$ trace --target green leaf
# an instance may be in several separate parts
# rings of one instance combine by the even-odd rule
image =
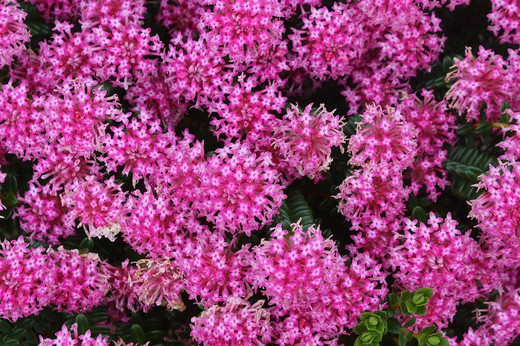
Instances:
[[[405,336],[406,335],[400,334],[399,335],[398,339],[399,345],[400,346],[406,346],[406,345],[408,341]]]
[[[19,340],[13,339],[11,339],[7,341],[4,341],[3,346],[20,346],[20,344]]]
[[[11,328],[10,324],[6,321],[4,320],[0,320],[0,335],[9,335],[11,332]]]
[[[423,316],[426,314],[427,308],[424,306],[418,306],[415,313],[418,315]]]
[[[509,102],[505,101],[501,103],[500,110],[502,113],[506,111],[504,110],[511,109],[511,106]]]
[[[425,336],[423,335],[428,335],[432,333],[437,329],[435,325],[434,325],[423,328],[419,333],[420,335]]]
[[[450,174],[451,187],[450,187],[452,194],[462,199],[467,200],[475,199],[478,194],[476,189],[473,185],[477,183],[477,177],[482,174],[483,174],[489,169],[489,165],[496,165],[498,162],[497,158],[485,152],[480,152],[477,148],[462,146],[456,146],[451,150],[445,163],[445,167]]]
[[[493,128],[493,124],[488,122],[485,122],[478,125],[475,131],[476,134],[481,135],[486,135],[490,133]]]
[[[399,296],[395,293],[393,292],[389,294],[389,303],[392,307],[400,302]]]
[[[354,333],[358,335],[362,335],[363,333],[367,331],[367,327],[363,324],[361,323],[357,325],[353,328]]]
[[[447,56],[443,59],[442,64],[442,68],[444,73],[446,74],[451,71],[451,69],[454,65],[454,60],[452,57],[448,56]]]
[[[409,331],[406,335],[405,333],[405,340],[408,341],[412,340],[413,336],[414,338],[414,333],[410,331],[410,333]]]
[[[465,136],[470,134],[473,133],[474,129],[474,125],[469,123],[467,123],[460,125],[457,129],[456,133],[462,136]]]
[[[394,318],[390,318],[389,320],[388,318],[388,332],[394,334],[399,334],[402,332],[402,328],[398,320]]]
[[[414,325],[416,321],[416,317],[411,317],[404,325],[403,327],[406,328],[408,328]]]
[[[417,309],[417,307],[411,300],[407,300],[405,303],[406,309],[407,309],[407,313],[410,314],[416,313]]]
[[[78,326],[78,333],[81,335],[85,334],[88,329],[89,331],[89,327],[90,325],[88,320],[84,314],[78,314],[75,319],[76,322]]]
[[[96,336],[101,334],[101,335],[105,336],[109,336],[111,331],[110,332],[110,328],[106,326],[91,326],[90,329],[92,336]]]
[[[21,339],[27,336],[28,332],[27,330],[22,328],[18,326],[17,326],[13,328],[11,336],[15,337],[17,339]]]
[[[412,214],[412,219],[418,220],[418,221],[422,223],[426,223],[428,220],[428,216],[426,212],[422,207],[418,206],[417,206],[413,209]]]
[[[145,339],[144,332],[140,325],[136,324],[133,324],[131,327],[130,331],[133,341],[137,342],[139,345],[143,345],[145,343]]]
[[[292,224],[299,222],[303,226],[304,230],[308,229],[312,225],[317,223],[314,217],[313,212],[306,200],[305,197],[301,191],[297,189],[291,189],[285,193],[289,196],[283,202],[283,203],[280,209],[280,213],[276,216],[275,221],[277,223],[282,223],[283,229],[289,229]]]

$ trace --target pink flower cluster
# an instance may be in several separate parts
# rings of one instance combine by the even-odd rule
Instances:
[[[509,163],[500,163],[497,167],[490,166],[487,174],[481,176],[477,187],[482,190],[482,194],[476,199],[471,202],[471,211],[469,216],[476,219],[482,232],[481,240],[485,245],[490,260],[498,273],[511,269],[517,269],[520,265],[520,215],[518,207],[520,203],[520,162],[511,162]]]
[[[263,301],[259,301],[252,305],[247,301],[239,298],[232,298],[223,306],[213,306],[203,312],[199,317],[193,318],[193,329],[192,336],[197,342],[212,345],[229,345],[233,344],[256,345],[263,345],[268,343],[271,339],[273,330],[270,321],[270,315],[268,311],[262,307]]]
[[[492,0],[492,12],[488,16],[491,23],[488,28],[491,31],[498,37],[499,37],[501,42],[505,43],[520,44],[520,30],[519,26],[520,20],[520,2],[517,0]]]
[[[30,35],[28,30],[23,21],[27,14],[14,4],[7,0],[2,0],[0,3],[0,49],[2,53],[0,56],[0,69],[7,65],[10,65],[14,58],[22,55],[25,49],[25,45],[30,39]]]
[[[342,131],[341,131],[343,124],[340,118],[327,111],[322,104],[318,109],[313,110],[311,104],[301,111],[294,105],[287,109],[282,122],[277,127],[274,133],[275,139],[274,146],[278,148],[277,151],[289,171],[288,176],[307,176],[312,179],[319,177],[320,174],[328,170],[331,163],[331,151],[332,147],[339,147],[343,150],[342,145],[345,141],[345,137]]]
[[[520,291],[517,289],[508,292],[499,297],[496,301],[489,302],[487,309],[479,312],[478,321],[483,324],[475,330],[471,328],[464,336],[463,341],[459,343],[459,346],[473,346],[485,344],[489,345],[504,346],[511,345],[517,335],[514,331],[520,329]]]
[[[496,121],[500,118],[500,108],[503,102],[509,102],[516,110],[520,106],[518,77],[516,73],[519,68],[518,52],[509,49],[510,61],[506,60],[492,51],[480,47],[476,58],[470,49],[467,49],[465,58],[461,60],[456,59],[453,71],[448,74],[447,81],[455,81],[445,97],[450,107],[465,115],[469,121],[479,121],[481,107],[485,105],[485,113],[487,120],[491,122]]]
[[[443,165],[447,158],[448,153],[447,149],[455,144],[456,139],[455,132],[455,128],[456,116],[447,111],[447,106],[445,101],[436,101],[432,91],[423,89],[420,95],[409,95],[404,98],[398,106],[407,121],[414,125],[418,132],[417,137],[417,150],[410,174],[412,192],[417,195],[424,185],[429,198],[435,202],[440,193],[449,183],[447,180],[447,172],[444,170]]]
[[[417,225],[417,221],[405,220],[404,232],[398,236],[400,243],[391,249],[389,263],[396,272],[393,276],[397,279],[395,285],[403,290],[413,291],[422,287],[433,288],[434,294],[429,301],[426,315],[417,317],[417,327],[421,328],[429,325],[435,324],[442,328],[448,325],[455,316],[457,305],[473,301],[481,296],[484,290],[480,287],[483,283],[486,288],[484,253],[477,242],[471,238],[469,233],[462,233],[456,228],[457,222],[448,214],[445,219],[437,217],[431,212],[427,224],[421,223]]]
[[[68,251],[61,248],[56,250],[32,247],[21,238],[11,242],[5,241],[0,244],[0,265],[1,289],[0,299],[1,305],[0,316],[13,321],[26,316],[39,313],[43,307],[53,305],[58,311],[76,312],[87,311],[98,305],[103,303],[103,299],[109,289],[108,277],[103,271],[101,262],[95,254],[80,255],[77,251]]]
[[[404,204],[409,194],[409,189],[404,186],[403,171],[411,167],[417,152],[417,138],[418,132],[412,122],[407,122],[399,110],[389,107],[385,110],[375,105],[368,105],[366,110],[363,114],[363,121],[358,124],[357,133],[349,139],[348,151],[351,155],[350,163],[354,166],[360,166],[351,175],[347,177],[339,187],[339,194],[335,197],[340,200],[339,205],[339,210],[352,224],[352,229],[362,231],[361,235],[354,238],[358,247],[369,249],[375,253],[383,254],[387,251],[379,247],[388,245],[380,241],[380,236],[385,232],[391,241],[391,234],[399,229],[400,225],[399,218],[404,212]]]
[[[270,240],[265,240],[253,250],[255,258],[247,279],[256,291],[260,290],[269,300],[273,306],[270,310],[273,319],[277,321],[274,332],[279,343],[284,345],[305,344],[319,344],[336,339],[337,335],[345,333],[345,328],[352,328],[357,322],[357,318],[363,311],[380,309],[383,298],[387,292],[384,275],[379,264],[366,254],[358,254],[348,268],[345,264],[345,259],[338,254],[335,244],[331,239],[324,239],[319,228],[311,227],[305,231],[301,225],[295,223],[290,231],[284,230],[280,225],[274,229]]]
[[[150,310],[158,306],[181,311],[196,304],[204,311],[190,321],[193,340],[204,345],[247,344],[334,345],[356,325],[362,312],[383,309],[389,288],[398,291],[430,287],[434,291],[425,316],[418,317],[418,327],[434,323],[443,328],[451,322],[459,306],[480,299],[488,300],[495,289],[502,294],[488,305],[479,330],[467,332],[466,344],[477,338],[500,345],[509,326],[518,327],[518,283],[515,276],[520,264],[520,162],[520,76],[520,50],[509,49],[507,58],[481,47],[476,57],[468,49],[465,58],[457,60],[446,81],[452,84],[443,101],[431,90],[413,91],[411,79],[432,68],[444,46],[440,20],[432,10],[446,5],[451,11],[470,0],[352,0],[331,3],[318,0],[41,0],[29,0],[53,29],[49,36],[31,39],[19,1],[0,0],[0,165],[12,176],[17,164],[30,166],[27,182],[17,193],[12,219],[26,238],[0,242],[0,317],[15,321],[49,307],[61,312],[81,313],[103,304],[120,314]],[[502,124],[506,138],[497,146],[505,150],[500,164],[478,179],[479,197],[472,201],[470,217],[476,219],[478,229],[462,232],[453,217],[431,214],[426,224],[410,220],[406,204],[412,194],[436,202],[449,184],[444,164],[455,141],[456,112],[477,123],[484,104],[486,117],[496,128],[503,112],[511,116],[510,124]],[[292,188],[314,186],[320,195],[323,181],[350,227],[344,229],[348,255],[316,225],[273,223]],[[127,246],[140,261],[115,264],[92,253],[59,247],[63,239],[84,233],[89,238],[96,237]],[[493,0],[490,29],[503,42],[518,43],[518,2]],[[330,82],[349,113],[363,116],[343,153],[349,119],[313,97]],[[55,340],[40,338],[41,345],[106,345],[109,340],[78,334],[77,326],[57,332]],[[330,184],[335,154],[341,152],[347,176],[342,183]],[[151,6],[158,10],[156,21],[164,30],[149,27]],[[0,183],[7,184],[7,173],[0,173]],[[505,101],[511,109],[502,110]]]
[[[70,330],[64,325],[60,331],[56,333],[56,339],[45,339],[40,336],[40,341],[39,346],[109,346],[108,337],[103,338],[101,334],[96,338],[91,337],[91,331],[87,330],[84,335],[79,335],[78,330],[78,324],[73,324],[70,328]]]

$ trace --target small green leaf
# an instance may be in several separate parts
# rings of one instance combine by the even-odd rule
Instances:
[[[408,328],[414,325],[416,321],[416,317],[412,317],[404,324],[404,328]]]
[[[85,334],[88,329],[89,331],[89,322],[85,315],[81,314],[78,314],[75,320],[78,326],[78,333],[81,335]]]
[[[422,335],[428,335],[432,333],[437,329],[435,325],[431,325],[433,326],[429,326],[422,329],[419,334]]]
[[[461,125],[457,128],[457,134],[461,135],[462,136],[466,136],[474,132],[474,128],[473,124],[466,123]]]
[[[448,56],[447,56],[443,59],[442,64],[442,68],[444,73],[447,74],[451,69],[453,65],[454,67],[454,61],[452,57]]]
[[[426,212],[422,207],[418,206],[417,206],[413,209],[412,214],[412,219],[418,220],[418,221],[422,223],[426,223],[428,220],[428,216]]]
[[[398,320],[394,318],[390,318],[389,320],[388,318],[388,332],[394,334],[399,334],[402,332],[402,328]]]
[[[408,341],[412,340],[413,336],[414,338],[414,333],[410,331],[411,332],[408,332],[405,336],[405,340]]]
[[[417,306],[411,301],[413,300],[407,300],[405,303],[405,305],[407,309],[408,314],[412,314],[416,312],[417,310]]]
[[[90,327],[91,334],[94,336],[100,335],[106,336],[110,335],[110,328],[106,326],[101,326],[101,325],[99,326],[94,326]]]
[[[4,320],[0,320],[0,335],[9,335],[11,332],[11,328],[10,324],[6,321]]]
[[[354,333],[358,335],[361,335],[368,330],[366,326],[363,324],[357,324],[353,329]]]
[[[416,312],[414,312],[418,315],[423,316],[425,315],[427,310],[425,306],[418,306]]]
[[[395,293],[393,292],[389,294],[389,304],[392,306],[398,304],[400,300],[399,301],[399,296]]]
[[[502,113],[506,111],[504,110],[511,109],[511,106],[509,102],[505,101],[501,103],[500,110]]]
[[[4,346],[20,346],[20,344],[19,340],[14,339],[10,339],[10,340],[4,342],[3,345]]]
[[[145,339],[144,332],[140,325],[136,324],[132,324],[130,332],[131,332],[132,339],[140,345],[142,345],[145,343]]]
[[[476,134],[481,135],[486,135],[490,133],[493,128],[493,127],[492,123],[486,122],[485,122],[478,125],[475,131]]]

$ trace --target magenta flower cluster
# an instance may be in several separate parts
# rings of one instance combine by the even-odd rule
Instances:
[[[39,313],[45,308],[74,314],[107,305],[114,321],[129,321],[129,312],[149,311],[158,306],[181,312],[194,305],[203,310],[189,322],[191,343],[210,345],[337,345],[340,338],[351,334],[363,312],[386,309],[387,293],[428,287],[434,291],[424,316],[418,316],[414,331],[435,323],[444,332],[462,304],[483,300],[486,307],[477,313],[480,327],[468,330],[459,345],[505,345],[513,340],[520,326],[520,50],[511,48],[505,57],[482,47],[456,60],[445,80],[449,89],[442,100],[428,88],[417,91],[411,79],[432,69],[446,43],[434,9],[445,7],[452,11],[470,0],[364,0],[327,3],[320,0],[160,0],[155,21],[167,29],[164,39],[146,24],[149,2],[142,0],[31,0],[24,2],[0,0],[0,69],[6,71],[0,87],[0,182],[5,186],[12,161],[31,165],[31,177],[16,197],[13,216],[24,236],[0,242],[0,318],[15,321]],[[476,226],[465,230],[450,213],[440,216],[432,212],[421,222],[411,217],[406,203],[419,196],[436,203],[450,183],[445,163],[457,140],[456,123],[466,122],[476,126],[489,121],[501,152],[500,161],[477,179],[478,196],[469,203],[467,215]],[[301,182],[314,187],[331,178],[334,153],[345,160],[345,174],[327,197],[348,227],[348,245],[341,245],[315,225],[277,222],[292,187]],[[493,0],[489,30],[503,43],[520,44],[520,2]],[[139,260],[114,263],[87,249],[64,249],[63,242],[82,234],[90,239],[124,243]],[[78,333],[77,324],[57,332],[53,340],[40,337],[40,345],[109,345],[107,338]],[[21,7],[32,3],[53,31],[35,46]],[[312,97],[314,91],[331,82],[349,111],[338,112]],[[193,119],[202,112],[209,135],[202,140]],[[353,114],[360,115],[351,134],[346,129]]]

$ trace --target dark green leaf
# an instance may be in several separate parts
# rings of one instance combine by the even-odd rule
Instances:
[[[145,343],[145,339],[144,332],[140,325],[136,324],[133,324],[130,331],[133,341],[137,342],[139,345],[143,345]]]
[[[400,334],[402,330],[402,328],[398,320],[394,318],[390,318],[389,320],[388,318],[388,332],[394,334]]]

